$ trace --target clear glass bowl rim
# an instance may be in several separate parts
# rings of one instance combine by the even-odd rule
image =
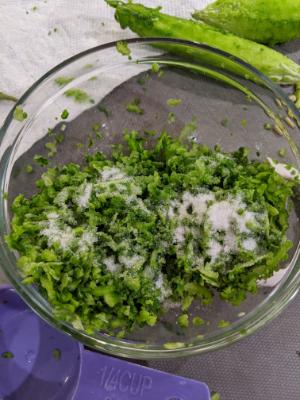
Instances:
[[[221,329],[217,335],[208,335],[203,339],[195,339],[189,342],[185,342],[185,347],[169,350],[160,345],[148,345],[143,348],[138,348],[131,342],[100,335],[97,337],[88,335],[83,331],[76,330],[71,324],[56,320],[51,313],[51,309],[45,301],[41,302],[30,286],[22,284],[17,274],[10,266],[6,255],[9,251],[3,236],[7,233],[4,218],[4,181],[6,169],[15,144],[18,139],[18,135],[7,154],[7,161],[1,172],[0,211],[0,259],[2,269],[16,290],[23,299],[41,318],[60,331],[87,346],[117,356],[136,359],[172,359],[203,354],[232,344],[257,331],[281,313],[298,292],[300,284],[300,260],[293,259],[284,277],[273,291],[272,295],[259,305],[250,313],[227,327]],[[23,104],[30,95],[49,78],[63,68],[88,55],[110,48],[116,47],[117,41],[113,41],[87,50],[73,56],[59,64],[44,75],[29,88],[10,111],[0,130],[0,144],[7,130],[13,119],[13,115],[16,107]],[[162,43],[182,45],[196,48],[227,58],[232,57],[231,54],[210,46],[186,40],[167,38],[148,37],[150,38],[143,38],[121,39],[126,41],[128,45],[132,44],[139,45]],[[234,62],[258,77],[272,91],[276,94],[276,98],[284,101],[300,122],[300,113],[294,104],[279,86],[258,70],[246,62],[234,56]],[[245,337],[238,332],[242,329],[246,329],[248,333]]]

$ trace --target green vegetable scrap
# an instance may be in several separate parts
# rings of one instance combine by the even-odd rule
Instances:
[[[245,126],[246,124],[246,120],[243,120],[241,123],[242,126]]]
[[[80,148],[84,147],[84,145],[83,144],[79,144],[78,142],[77,147]]]
[[[239,329],[239,334],[242,335],[247,335],[247,330],[245,329],[241,329],[240,331]]]
[[[169,350],[180,348],[186,347],[185,346],[185,344],[180,342],[175,342],[177,343],[168,343],[164,344],[164,347]]]
[[[212,396],[211,396],[210,400],[219,400],[220,395],[218,394],[220,393],[216,393]]]
[[[45,147],[49,149],[51,151],[48,153],[48,157],[52,157],[57,151],[56,145],[57,141],[55,139],[53,142],[47,143],[46,142]]]
[[[102,140],[102,136],[98,131],[96,134],[99,140]]]
[[[171,122],[175,122],[175,114],[173,113],[169,113],[169,117]]]
[[[163,75],[163,71],[160,71],[158,75],[158,77],[161,77]]]
[[[87,102],[91,102],[90,96],[85,92],[79,89],[70,89],[63,93],[67,96],[65,97],[74,97],[74,100],[79,103]],[[63,119],[65,119],[64,117]]]
[[[265,127],[266,130],[271,130],[272,129],[270,124],[266,124]]]
[[[53,355],[56,361],[59,361],[61,357],[61,353],[60,350],[56,349],[55,348],[52,352]]]
[[[93,125],[93,129],[95,132],[98,131],[98,130],[100,126],[101,125],[97,123]]]
[[[199,11],[195,11],[192,16],[196,19],[204,21],[206,24],[229,31],[236,35],[256,42],[268,44],[272,46],[277,43],[283,43],[291,40],[300,37],[300,9],[299,4],[293,0],[285,0],[284,2],[276,1],[271,1],[265,2],[262,0],[240,0],[238,3],[234,0],[218,0]]]
[[[69,113],[66,109],[62,112],[61,117],[63,119],[67,119],[69,115]]]
[[[12,177],[15,178],[20,174],[20,169],[17,169],[14,173]]]
[[[6,201],[8,199],[8,195],[7,192],[4,192],[3,197]]]
[[[179,99],[169,99],[167,102],[168,105],[172,105],[173,106],[177,105],[181,103],[181,100]]]
[[[193,323],[197,326],[198,326],[204,323],[203,319],[198,317],[194,317],[196,318],[193,318]]]
[[[108,118],[110,115],[110,111],[103,106],[98,105],[97,107],[99,111],[104,112]]]
[[[137,81],[138,83],[142,85],[143,84],[147,81],[146,80],[141,78],[140,77]]]
[[[137,114],[144,114],[144,109],[139,109],[138,104],[139,106],[140,100],[139,98],[138,98],[134,100],[132,104],[125,104],[125,107],[127,111],[131,112],[135,112]]]
[[[287,149],[283,149],[279,151],[279,155],[282,157],[284,157],[286,155]]]
[[[108,4],[116,9],[115,14],[115,18],[119,23],[122,29],[128,28],[142,37],[166,37],[190,40],[217,48],[238,57],[257,68],[275,82],[279,84],[292,84],[300,81],[300,67],[288,58],[277,52],[265,46],[243,38],[238,37],[222,29],[218,29],[199,22],[171,16],[160,12],[159,9],[147,8],[140,4],[128,4],[121,1],[109,0],[105,0]],[[219,67],[222,63],[224,68],[245,77],[245,69],[232,62],[232,60],[220,58],[220,56],[209,53],[204,53],[202,49],[190,48],[174,44],[155,44],[155,46],[187,58],[202,62]],[[257,77],[249,72],[247,77],[255,82],[259,81]],[[236,8],[240,7],[240,2],[236,2]],[[269,18],[269,13],[265,13],[265,18]],[[286,28],[277,31],[282,33]],[[283,8],[286,3],[282,3]],[[225,22],[229,19],[225,17]],[[256,27],[261,24],[256,24]]]
[[[75,79],[76,78],[70,78],[60,77],[56,79],[55,82],[60,86],[65,86],[69,83]]]
[[[152,66],[152,71],[154,72],[158,72],[159,70],[159,65],[156,63],[155,62]]]
[[[2,355],[3,358],[5,359],[14,358],[14,355],[10,352],[4,352]]]
[[[128,48],[127,43],[126,41],[119,41],[118,43],[117,41],[116,47],[117,51],[123,55],[129,55],[131,52],[132,51]]]
[[[50,164],[50,162],[45,158],[41,156],[37,155],[35,155],[34,160],[36,163],[41,165],[42,167]]]
[[[225,327],[229,325],[231,323],[228,321],[226,322],[223,320],[222,319],[219,325],[219,327]]]
[[[26,165],[26,171],[27,173],[31,173],[33,169],[29,164],[27,167]]]
[[[58,142],[61,143],[62,142],[64,138],[62,134],[55,134],[55,136]]]
[[[112,162],[99,152],[85,156],[87,164],[83,169],[72,163],[61,168],[48,168],[36,185],[41,191],[28,200],[21,193],[10,206],[14,216],[10,233],[5,239],[10,249],[18,251],[17,266],[25,284],[33,283],[50,303],[56,319],[71,322],[76,329],[85,329],[88,334],[99,330],[108,332],[117,328],[130,334],[136,326],[154,326],[159,315],[165,311],[163,305],[165,299],[181,303],[183,314],[177,321],[182,327],[188,323],[187,311],[194,300],[201,299],[202,306],[211,304],[215,291],[219,292],[220,298],[236,306],[244,300],[248,293],[257,293],[257,280],[270,278],[277,269],[279,261],[288,259],[287,252],[292,245],[286,238],[285,233],[289,225],[289,213],[286,209],[286,201],[293,193],[292,188],[298,183],[285,181],[267,162],[249,163],[247,156],[250,151],[242,147],[231,153],[220,152],[214,153],[207,147],[192,143],[189,149],[185,141],[197,127],[188,123],[183,129],[180,136],[174,139],[164,131],[157,137],[156,146],[151,150],[145,150],[144,143],[148,139],[133,131],[123,136],[129,150],[124,156],[121,145],[113,146]],[[165,344],[166,349],[185,347],[183,343]],[[46,166],[49,161],[36,155],[34,160]],[[193,322],[200,323],[196,317]],[[220,325],[229,324],[222,321]]]
[[[91,138],[89,142],[88,148],[91,148],[93,146],[94,142],[92,138]]]
[[[177,323],[182,327],[187,327],[188,325],[188,315],[186,314],[184,314],[177,319]]]
[[[225,120],[222,120],[221,123],[223,126],[227,126],[229,122],[226,118]]]
[[[20,122],[21,122],[25,119],[27,118],[27,113],[23,111],[23,109],[19,106],[17,106],[14,112],[14,119]]]

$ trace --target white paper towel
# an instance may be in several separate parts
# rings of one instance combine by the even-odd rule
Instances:
[[[0,7],[1,22],[0,27],[0,43],[1,48],[0,67],[0,91],[7,93],[19,98],[35,81],[48,71],[66,59],[89,48],[112,41],[137,36],[128,29],[124,31],[114,19],[114,9],[110,7],[102,0],[1,0]],[[141,3],[149,7],[163,6],[163,12],[185,18],[191,18],[191,14],[195,8],[199,9],[203,8],[214,0],[142,0]],[[13,105],[13,102],[5,101],[0,101],[0,127]]]

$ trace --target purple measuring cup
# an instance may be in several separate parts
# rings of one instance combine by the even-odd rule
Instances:
[[[203,383],[157,371],[113,358],[85,350],[82,345],[61,333],[49,325],[33,312],[10,285],[0,286],[0,334],[0,400],[132,400],[136,399],[151,400],[210,400],[209,388]],[[8,352],[12,354],[14,358],[3,358],[2,355]],[[59,360],[54,357],[53,350],[58,350]]]

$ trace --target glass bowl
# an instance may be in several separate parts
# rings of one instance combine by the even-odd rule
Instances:
[[[261,282],[256,296],[250,295],[237,308],[215,296],[211,306],[202,306],[200,302],[194,303],[189,310],[189,315],[201,317],[206,323],[197,327],[192,324],[183,329],[175,322],[181,312],[179,305],[169,304],[169,312],[163,315],[154,327],[149,326],[139,329],[121,339],[102,333],[91,335],[76,329],[69,323],[56,320],[48,303],[41,295],[35,286],[23,284],[16,265],[18,253],[9,251],[3,237],[9,233],[12,216],[10,206],[15,197],[22,193],[28,198],[38,191],[35,183],[46,169],[32,161],[36,154],[46,157],[49,151],[45,144],[52,141],[48,131],[63,134],[63,143],[57,143],[57,151],[50,160],[50,166],[62,166],[71,162],[85,166],[85,153],[91,154],[98,150],[110,157],[112,150],[111,146],[122,142],[124,129],[140,131],[151,130],[161,131],[165,129],[173,136],[177,136],[186,124],[196,119],[197,130],[193,132],[194,140],[201,145],[205,144],[212,148],[218,143],[223,151],[230,152],[243,146],[253,150],[250,159],[264,161],[266,156],[278,159],[278,151],[287,148],[285,162],[299,167],[299,158],[295,142],[300,142],[299,125],[300,115],[295,106],[280,88],[252,66],[226,53],[208,46],[182,40],[153,38],[126,40],[131,51],[130,58],[116,51],[116,41],[83,52],[65,61],[50,71],[35,83],[22,97],[17,104],[27,113],[27,118],[21,122],[14,119],[15,106],[8,116],[1,130],[1,163],[0,222],[1,244],[0,249],[1,265],[5,273],[17,291],[33,310],[54,327],[91,348],[124,357],[139,359],[164,359],[196,355],[218,349],[238,341],[259,329],[276,317],[296,294],[299,287],[299,213],[298,188],[296,188],[287,236],[293,243],[288,260],[281,263],[279,273],[267,283]],[[125,110],[125,104],[131,102],[140,97],[140,107],[146,110],[142,116]],[[164,45],[176,45],[185,58],[164,51]],[[273,130],[265,130],[266,123],[279,126],[285,135],[280,136]],[[100,124],[101,141],[97,139],[92,128],[95,123]],[[287,113],[294,116],[295,127],[291,128],[285,121]],[[167,99],[181,99],[181,104],[175,107],[167,104]],[[154,62],[159,64],[161,73],[150,72]],[[180,343],[177,348],[168,349],[163,345],[171,342]],[[146,144],[149,149],[157,140],[150,135]],[[219,328],[220,320],[231,321],[227,327]],[[94,146],[87,148],[90,138],[89,134],[94,135]],[[239,77],[230,71],[233,65],[239,69]],[[65,108],[70,113],[67,119],[60,118]],[[34,166],[31,174],[26,172],[26,165]],[[171,122],[169,116],[171,112],[175,112],[175,122]],[[213,54],[216,62],[209,66]],[[110,110],[110,116],[103,112],[104,108]],[[84,144],[85,148],[77,148],[78,143]]]

